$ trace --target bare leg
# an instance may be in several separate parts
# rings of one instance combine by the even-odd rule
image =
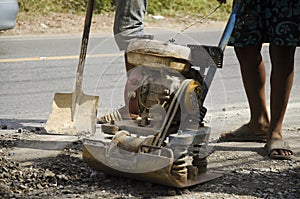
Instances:
[[[260,53],[261,47],[256,46],[250,47],[235,47],[235,51],[240,64],[241,73],[244,86],[248,100],[250,108],[250,120],[248,124],[247,124],[250,129],[255,133],[259,135],[266,134],[269,125],[269,121],[266,103],[265,87],[266,77],[265,67]],[[222,134],[221,133],[221,137],[225,137],[231,132],[227,132]]]
[[[270,104],[271,114],[271,118],[270,125],[268,133],[268,139],[274,138],[277,139],[282,139],[282,125],[286,109],[288,103],[289,97],[293,82],[294,72],[294,63],[295,47],[282,47],[270,44],[270,56],[272,65],[271,80],[271,100]],[[273,150],[270,154],[291,155],[291,152],[282,150]]]
[[[264,63],[262,59],[261,52],[260,54],[261,47],[244,47],[242,48],[235,48],[236,54],[240,63],[241,72],[245,90],[247,95],[248,101],[250,108],[250,118],[249,127],[254,130],[261,131],[266,131],[268,127],[269,122],[266,103],[265,85],[266,81],[266,73]]]

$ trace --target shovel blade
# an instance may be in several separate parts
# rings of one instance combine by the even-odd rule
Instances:
[[[73,93],[55,93],[51,113],[49,117],[45,126],[45,130],[49,133],[53,133],[73,135],[91,134],[95,133],[96,119],[97,109],[99,98],[98,96],[94,96],[82,94],[79,95],[76,104],[76,111],[74,114],[74,118],[72,121],[72,97]]]

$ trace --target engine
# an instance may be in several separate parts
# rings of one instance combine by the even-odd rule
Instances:
[[[196,124],[196,128],[201,124],[206,111],[203,105],[204,98],[207,91],[203,77],[197,69],[193,68],[189,61],[190,55],[190,48],[172,44],[167,45],[161,42],[145,40],[140,40],[135,43],[131,44],[128,49],[126,55],[126,60],[127,68],[131,69],[128,73],[128,79],[125,94],[128,104],[130,113],[139,115],[138,122],[139,126],[145,126],[149,125],[156,126],[166,117],[166,113],[173,112],[172,123],[169,134],[177,132],[180,124],[183,124],[183,118],[187,122]]]

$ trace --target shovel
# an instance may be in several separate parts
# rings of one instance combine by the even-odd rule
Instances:
[[[95,133],[96,119],[97,109],[99,97],[84,94],[82,89],[82,85],[84,66],[86,55],[90,29],[93,9],[94,0],[89,0],[87,8],[83,34],[82,39],[81,48],[77,70],[75,84],[75,90],[71,93],[55,93],[52,107],[52,111],[49,117],[45,126],[45,130],[49,133],[55,133],[72,135],[91,134]]]

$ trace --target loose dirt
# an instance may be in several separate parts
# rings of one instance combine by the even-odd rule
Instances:
[[[51,13],[47,15],[36,15],[25,13],[19,13],[17,17],[16,24],[14,28],[10,30],[0,32],[0,35],[38,35],[61,34],[81,34],[83,30],[84,21],[85,15],[78,15],[62,13]],[[195,23],[195,19],[188,17],[175,18],[165,17],[162,19],[155,19],[156,16],[146,15],[145,20],[145,28],[149,27],[153,28],[158,27],[164,27],[165,29],[180,30],[184,29],[187,26]],[[93,34],[101,33],[112,34],[114,18],[114,13],[106,13],[104,14],[94,14],[92,19],[91,32]],[[220,24],[224,25],[224,22],[212,21],[213,20],[209,20],[201,22],[200,21],[190,28],[204,27],[211,26],[209,27],[219,26]]]

